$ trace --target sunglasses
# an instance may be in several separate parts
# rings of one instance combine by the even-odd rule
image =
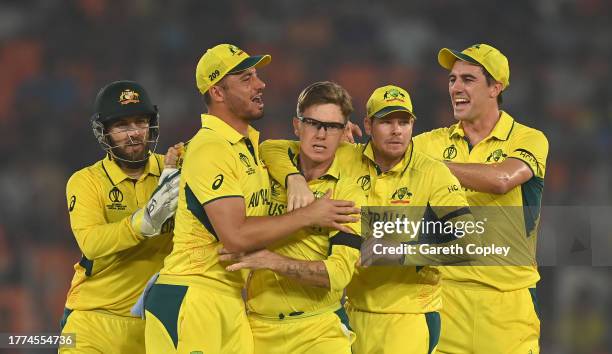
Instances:
[[[342,132],[345,128],[346,124],[342,123],[332,122],[324,122],[317,120],[313,118],[298,116],[297,119],[308,126],[316,128],[317,131],[323,128],[326,132],[331,133],[338,133]]]

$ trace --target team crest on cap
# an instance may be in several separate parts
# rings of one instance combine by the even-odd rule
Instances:
[[[392,88],[392,89],[385,91],[383,98],[388,102],[394,101],[398,100],[396,101],[404,102],[405,95],[395,88]]]
[[[140,102],[138,93],[130,89],[125,89],[127,90],[122,91],[119,98],[119,102],[123,105],[131,103],[138,103]]]
[[[229,46],[228,44],[228,49],[229,49],[232,55],[240,55],[244,52],[242,50],[235,46],[230,44]]]

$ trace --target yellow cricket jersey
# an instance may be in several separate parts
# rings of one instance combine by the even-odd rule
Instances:
[[[136,302],[148,279],[162,267],[164,257],[170,252],[172,245],[171,229],[172,223],[167,223],[161,235],[150,238],[145,238],[132,228],[130,219],[132,213],[145,206],[156,187],[163,167],[163,155],[152,154],[141,177],[137,180],[132,179],[125,174],[117,164],[108,157],[73,174],[67,184],[66,193],[71,227],[83,256],[79,263],[74,265],[75,273],[67,298],[66,308],[77,310],[99,310],[122,316],[131,316],[130,309]]]
[[[416,136],[413,140],[415,150],[425,153],[435,159],[455,162],[488,164],[501,162],[508,158],[516,158],[526,163],[533,172],[533,178],[503,195],[486,193],[466,189],[466,196],[471,206],[499,207],[524,207],[522,208],[505,208],[502,213],[508,215],[504,222],[489,223],[486,230],[506,239],[514,246],[532,254],[533,266],[446,267],[441,269],[444,277],[452,280],[486,285],[504,291],[510,291],[534,286],[540,278],[535,263],[535,252],[548,146],[548,141],[542,132],[516,122],[510,115],[502,111],[500,118],[490,135],[474,146],[470,146],[459,123],[446,128],[436,129]]]
[[[342,172],[346,169],[350,176],[355,176],[353,182],[361,187],[366,193],[368,206],[420,206],[410,210],[425,210],[438,219],[443,219],[452,213],[457,216],[469,211],[464,193],[459,187],[459,183],[447,167],[423,154],[414,152],[411,145],[407,150],[402,161],[387,172],[382,172],[375,162],[371,144],[364,145],[342,144],[335,157],[342,162]],[[347,289],[348,300],[353,307],[363,311],[383,313],[423,313],[435,311],[441,307],[439,277],[439,272],[433,267],[378,267],[362,268],[358,267],[352,280]],[[289,141],[268,141],[261,145],[264,159],[284,162],[270,166],[271,175],[283,182],[288,174],[297,173],[295,166],[286,159],[287,152],[299,149],[298,143]],[[394,215],[368,215],[368,222],[394,218]],[[444,214],[440,214],[440,207],[444,208]],[[448,220],[454,219],[449,216]]]
[[[178,206],[175,218],[174,245],[172,252],[166,259],[157,284],[198,285],[239,295],[248,271],[229,272],[224,269],[229,264],[219,264],[218,251],[222,246],[203,206],[218,199],[235,197],[243,198],[246,209],[246,216],[265,216],[270,202],[270,185],[267,169],[259,157],[258,149],[259,133],[249,125],[247,138],[242,135],[222,120],[212,115],[202,114],[202,127],[189,143],[182,164]]]
[[[257,270],[252,273],[247,285],[247,306],[250,311],[260,315],[282,319],[286,316],[294,316],[327,310],[334,311],[339,308],[344,289],[351,279],[360,255],[361,237],[361,220],[347,225],[353,232],[349,234],[333,230],[316,227],[301,230],[267,248],[274,252],[295,259],[311,261],[323,261],[329,275],[330,289],[311,286],[268,270]],[[319,178],[308,183],[316,198],[323,196],[327,190],[332,190],[332,199],[353,200],[358,208],[365,203],[366,198],[362,189],[354,183],[354,179],[340,171],[340,161],[336,158],[326,173]],[[268,210],[268,215],[279,215],[285,213],[287,206],[287,196],[285,188],[275,180],[271,180],[272,202]]]

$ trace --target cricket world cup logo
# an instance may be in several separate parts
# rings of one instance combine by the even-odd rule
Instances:
[[[114,203],[120,203],[123,201],[124,197],[123,193],[115,186],[110,190],[109,195],[108,195],[111,202]]]

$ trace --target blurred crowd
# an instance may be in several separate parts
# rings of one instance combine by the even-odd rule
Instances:
[[[205,49],[222,42],[235,43],[250,54],[271,53],[273,63],[259,72],[267,86],[264,95],[267,116],[255,124],[265,138],[291,137],[290,118],[294,115],[297,95],[310,82],[332,79],[349,89],[356,108],[351,120],[361,123],[367,98],[374,88],[392,82],[410,91],[418,119],[414,133],[454,123],[447,89],[447,72],[437,64],[437,51],[443,47],[461,49],[476,43],[491,43],[509,57],[511,74],[503,105],[517,120],[546,132],[550,145],[543,204],[548,205],[609,205],[612,199],[610,151],[612,134],[612,23],[612,2],[604,0],[517,0],[512,2],[439,0],[419,1],[286,1],[278,0],[177,1],[45,0],[31,1],[4,0],[0,5],[0,125],[2,160],[0,183],[0,331],[56,331],[75,263],[81,255],[69,228],[64,187],[70,174],[104,156],[93,136],[89,119],[97,90],[110,81],[128,79],[142,82],[161,111],[161,137],[158,151],[164,152],[171,143],[188,140],[198,128],[203,105],[195,85],[195,65]],[[612,287],[612,271],[608,268],[542,268],[543,279],[537,290],[541,300],[543,353],[612,353],[610,338],[612,311],[609,295]]]

